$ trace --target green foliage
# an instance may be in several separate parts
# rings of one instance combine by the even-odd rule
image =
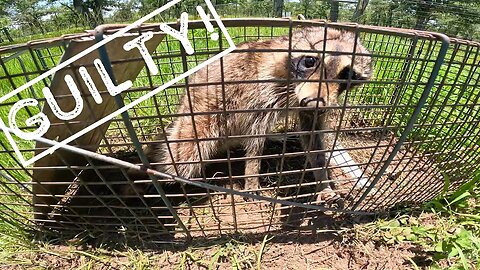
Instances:
[[[477,236],[473,235],[472,231],[466,229],[462,227],[456,229],[453,233],[446,234],[443,239],[437,242],[434,248],[436,259],[440,259],[445,258],[449,259],[453,258],[458,257],[461,264],[464,269],[469,269],[470,263],[470,258],[478,261],[479,257],[480,244],[480,240]]]
[[[139,1],[135,1],[139,3],[138,8],[140,15],[145,15],[160,7],[164,5],[166,1],[164,0],[143,0]]]
[[[296,15],[300,14],[304,15],[306,19],[327,19],[329,15],[330,5],[330,1],[322,0],[301,0],[298,2],[291,2],[286,5],[286,10],[291,12],[292,16],[296,16]]]
[[[476,39],[480,39],[480,25],[478,18],[480,15],[480,1],[472,0],[467,0],[463,1],[457,0],[429,0],[425,1],[413,0],[404,1],[396,0],[372,0],[369,4],[365,12],[359,21],[364,24],[368,24],[406,28],[422,29],[441,32],[453,36]]]
[[[129,0],[131,1],[124,2],[120,2],[118,3],[116,12],[113,14],[111,20],[115,21],[124,22],[133,22],[138,17],[136,14],[137,9],[138,11],[137,1],[133,0]],[[150,12],[156,8],[151,7]]]
[[[446,260],[452,264],[452,269],[478,269],[480,265],[480,188],[478,185],[480,178],[478,174],[476,178],[462,186],[455,192],[451,194],[443,194],[431,202],[424,205],[424,213],[419,217],[404,215],[391,220],[384,221],[380,220],[372,225],[377,234],[373,233],[379,240],[388,244],[395,244],[403,242],[410,242],[420,245],[427,251],[433,254],[433,261],[438,262],[441,260]],[[444,190],[448,190],[447,186]]]
[[[12,23],[18,25],[22,27],[29,28],[33,31],[37,30],[41,32],[41,33],[45,32],[42,17],[47,15],[47,8],[44,4],[37,0],[21,0],[17,1],[12,1],[4,2],[2,5]]]
[[[126,0],[120,1],[104,0],[20,0],[0,2],[0,22],[8,26],[15,36],[24,36],[28,34],[44,33],[67,29],[73,27],[91,28],[104,22],[113,23],[127,23],[139,18],[166,4],[167,0]],[[354,20],[363,24],[423,29],[445,33],[452,36],[457,36],[472,39],[480,39],[480,23],[477,19],[480,15],[480,1],[472,0],[429,0],[425,1],[415,0],[371,0],[363,11],[355,15],[356,4],[340,3],[339,21],[350,21]],[[331,7],[330,0],[301,0],[297,1],[271,0],[217,0],[213,2],[219,15],[225,17],[279,17],[282,10],[294,17],[300,13],[310,19],[328,19]],[[205,2],[199,0],[184,0],[162,15],[162,20],[173,20],[179,17],[182,12],[195,13],[195,6]]]
[[[463,185],[450,195],[445,194],[425,205],[431,210],[444,216],[449,217],[452,225],[447,232],[439,235],[434,247],[435,254],[437,258],[445,258],[449,259],[457,257],[463,269],[478,268],[480,264],[480,187],[478,184],[480,181],[480,175],[478,172],[475,177],[470,181]],[[470,267],[472,265],[476,266]]]
[[[478,228],[473,230],[466,221],[457,224],[455,220],[447,221],[438,219],[436,225],[423,225],[416,217],[403,216],[389,221],[379,221],[375,225],[380,232],[378,234],[380,241],[389,244],[396,244],[404,242],[408,242],[420,245],[427,252],[431,253],[434,262],[438,262],[441,260],[446,260],[454,262],[454,268],[473,269],[473,265],[479,265],[480,255],[480,241]]]

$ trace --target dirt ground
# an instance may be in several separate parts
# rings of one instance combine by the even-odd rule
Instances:
[[[57,246],[38,252],[24,252],[14,256],[11,261],[23,263],[6,265],[1,269],[27,269],[34,267],[45,269],[199,269],[413,269],[412,261],[419,267],[428,266],[432,261],[429,254],[422,247],[407,243],[392,245],[382,244],[348,225],[347,233],[337,225],[336,214],[319,214],[319,212],[266,202],[244,200],[242,197],[225,194],[206,196],[207,190],[168,185],[165,190],[180,218],[192,235],[194,241],[186,247],[170,246],[152,251],[119,251],[97,250],[92,254],[77,248]],[[374,190],[359,204],[357,210],[380,211],[390,208],[400,202],[416,203],[426,200],[428,195],[435,192],[425,190],[425,179],[429,178],[428,185],[442,187],[442,178],[428,155],[414,147],[410,149],[402,147],[379,180]],[[284,142],[268,140],[265,154],[273,157],[262,160],[262,195],[299,203],[321,204],[313,175],[310,171],[302,174],[305,157],[286,157],[284,161],[275,156],[282,152]],[[398,139],[390,133],[369,132],[342,134],[337,141],[346,150],[371,182],[392,151]],[[130,219],[125,219],[125,226],[134,232],[148,228],[160,234],[162,230],[155,221],[149,222],[147,218],[157,216],[170,232],[179,231],[175,221],[162,206],[158,194],[142,191],[143,186],[138,184],[140,192],[151,196],[140,204],[135,198],[125,199],[127,206],[114,208],[117,216],[128,216],[133,214],[146,218],[142,226],[130,223]],[[357,180],[331,162],[329,169],[331,179],[336,185],[337,191],[345,200],[344,209],[349,209],[366,189],[353,188]],[[112,219],[103,207],[93,200],[79,196],[88,194],[82,188],[68,205],[89,206],[83,214],[85,219],[94,221],[101,226],[105,222],[105,230],[117,231],[119,226],[109,225]],[[95,188],[96,195],[111,198],[112,194],[123,194],[126,180],[121,176],[109,177],[122,184],[113,186],[114,190],[106,190],[105,185],[86,172],[84,182],[100,182]],[[207,175],[215,177],[228,175],[228,166],[217,164],[209,170],[207,166]],[[302,148],[297,137],[287,137],[287,153],[301,152]],[[231,162],[232,175],[241,175],[244,171],[244,162]],[[169,241],[184,242],[185,236],[182,232],[170,235]],[[282,161],[283,171],[301,171],[283,175],[280,186],[277,173]],[[233,150],[230,154],[234,158],[243,156],[242,151]],[[139,206],[149,206],[153,212],[149,213]],[[109,205],[115,205],[117,199],[110,199]],[[106,171],[109,176],[116,175],[114,171]],[[118,232],[105,237],[115,238]],[[242,235],[231,235],[238,230]],[[304,179],[299,185],[298,179]]]
[[[260,235],[280,231],[285,228],[309,230],[313,227],[319,228],[315,223],[330,223],[336,214],[323,215],[317,210],[311,210],[263,201],[248,201],[242,197],[229,194],[207,195],[207,190],[195,188],[166,185],[165,190],[180,218],[194,239],[216,238],[226,234],[240,233]],[[107,190],[104,184],[96,178],[94,172],[89,172],[93,175],[84,174],[85,181],[95,181],[100,183],[91,187],[101,196],[108,198],[108,204],[113,206],[117,216],[125,217],[123,227],[116,226],[117,220],[97,200],[83,199],[78,195],[89,195],[81,189],[69,204],[71,206],[82,206],[82,218],[96,224],[102,229],[112,232],[111,238],[122,237],[121,228],[127,237],[137,237],[138,232],[149,239],[151,232],[159,234],[156,239],[162,239],[165,232],[159,225],[160,221],[171,234],[169,240],[176,242],[185,242],[185,237],[175,220],[165,208],[155,191],[141,202],[132,196],[124,200],[128,207],[123,206],[117,198],[113,198],[111,190]],[[424,178],[429,177],[428,184],[442,187],[441,176],[428,158],[420,151],[402,147],[375,186],[376,190],[369,194],[357,209],[377,212],[388,209],[399,202],[417,203],[425,199],[425,194],[432,194],[432,191],[426,190]],[[266,176],[261,178],[262,191],[261,195],[297,203],[325,204],[317,199],[323,194],[315,191],[316,185],[312,172],[308,172],[303,175],[301,171],[305,163],[305,158],[301,156],[285,157],[283,170],[300,171],[282,176],[282,185],[278,185],[279,177],[276,173],[282,158],[274,157],[262,160],[262,171]],[[396,143],[396,137],[389,133],[381,135],[373,132],[343,134],[338,140],[369,179],[376,174]],[[335,168],[336,164],[330,164],[330,175],[336,186],[336,190],[345,200],[344,209],[348,210],[366,189],[353,188],[357,180],[340,168]],[[282,152],[283,141],[268,140],[265,155],[275,156]],[[207,176],[228,176],[228,165],[218,164],[207,168]],[[297,137],[287,137],[287,153],[302,152],[301,146]],[[361,248],[346,246],[349,250],[340,254],[352,254],[363,249],[379,252],[374,244],[367,241]],[[232,162],[232,175],[241,175],[244,171],[244,162]],[[340,248],[332,243],[324,244],[325,254],[329,254]],[[122,183],[121,173],[106,171],[110,178]],[[64,212],[74,221],[83,222],[74,213]],[[231,157],[242,156],[241,151],[232,150]],[[132,218],[133,214],[144,219],[141,225],[136,220]],[[121,189],[126,185],[116,185],[117,194],[122,194]],[[273,247],[290,249],[277,242]],[[388,247],[381,247],[386,252],[394,252]],[[323,262],[320,258],[332,255],[320,255],[316,261]],[[52,220],[53,226],[57,225],[61,220]],[[304,179],[302,184],[298,185],[298,179]],[[150,207],[151,212],[146,211],[145,206]],[[310,250],[308,242],[304,249]],[[316,243],[311,249],[319,248]],[[111,175],[121,175],[116,178]],[[331,252],[327,247],[333,247]],[[400,248],[402,252],[408,250]],[[347,261],[352,260],[339,257]]]
[[[280,229],[286,226],[301,227],[311,226],[319,212],[314,210],[310,210],[262,201],[245,201],[242,197],[227,194],[213,196],[205,200],[192,209],[187,206],[178,206],[179,215],[194,236],[217,236],[223,232],[231,233],[238,229],[243,233],[266,233],[270,231]],[[389,209],[400,203],[413,204],[420,203],[425,200],[428,194],[435,194],[435,190],[427,190],[425,186],[443,188],[443,181],[439,171],[424,153],[414,148],[410,149],[403,147],[395,156],[385,172],[379,179],[375,187],[358,206],[357,210],[372,212],[381,212]],[[391,134],[381,136],[377,133],[365,132],[366,133],[345,134],[337,138],[343,148],[348,149],[350,155],[364,173],[364,177],[371,181],[392,151],[393,147],[396,143],[396,137]],[[274,175],[262,178],[262,195],[269,197],[300,203],[309,203],[339,209],[339,204],[329,205],[319,199],[325,194],[315,190],[315,182],[312,174],[307,173],[301,186],[297,182],[301,173],[283,176],[281,186],[277,186],[278,176]],[[331,162],[329,172],[331,180],[336,185],[336,191],[345,201],[342,209],[349,210],[366,189],[354,187],[357,180],[336,165]],[[281,161],[272,158],[262,162],[262,171],[267,173],[278,170],[278,165]],[[286,158],[287,170],[294,170],[302,167],[305,161],[301,157]],[[291,152],[302,151],[297,138],[290,138],[289,145]],[[268,149],[274,153],[276,149],[281,149],[283,143],[270,140]],[[244,172],[240,164],[238,171]]]
[[[428,256],[423,252],[421,248],[408,244],[400,244],[393,246],[379,245],[372,241],[368,241],[364,242],[351,239],[346,239],[334,233],[327,233],[314,236],[306,234],[304,235],[279,235],[273,238],[266,248],[261,261],[261,269],[407,269],[412,266],[408,258],[416,260],[421,264],[422,261],[428,261]],[[162,268],[180,264],[179,256],[172,252],[167,252],[168,260],[160,264]],[[219,269],[227,269],[231,268],[231,262],[227,260],[219,264]],[[193,264],[188,269],[202,269],[201,266]],[[259,250],[262,244],[258,243],[252,246],[252,248]],[[206,257],[211,254],[211,250],[202,250]]]
[[[269,241],[264,245],[262,239],[266,236],[250,236],[244,235],[231,238],[226,237],[208,242],[195,242],[188,248],[179,247],[160,250],[142,252],[132,251],[113,251],[99,249],[93,253],[70,247],[62,246],[51,247],[42,251],[19,253],[11,258],[12,263],[0,266],[1,269],[236,269],[270,269],[413,269],[412,260],[419,268],[428,267],[432,262],[430,255],[420,247],[407,243],[402,243],[394,245],[386,245],[370,240],[360,240],[366,236],[346,235],[338,232],[327,232],[314,235],[310,233],[289,233],[271,234],[267,236]],[[259,254],[261,262],[259,267]]]

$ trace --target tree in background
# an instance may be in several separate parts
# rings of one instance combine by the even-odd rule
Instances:
[[[141,16],[141,15],[137,13],[140,13],[140,7],[137,0],[129,0],[125,2],[119,2],[117,3],[117,7],[115,11],[111,17],[112,22],[130,22],[136,19]],[[152,8],[150,12],[154,10],[157,8]]]
[[[275,10],[273,4],[275,3],[271,0],[252,0],[250,1],[245,1],[244,3],[245,7],[248,11],[247,15],[252,16],[258,16],[256,17],[265,16],[270,17],[275,16],[274,13]]]
[[[479,0],[408,0],[404,2],[406,2],[415,13],[416,22],[414,28],[422,30],[425,29],[432,20],[435,21],[439,13],[446,14],[453,16],[457,14],[463,15],[468,17],[477,16],[475,19],[478,21],[478,14],[471,14],[469,8],[473,7],[476,3],[477,9],[479,5]]]
[[[134,2],[139,2],[139,11],[141,15],[145,15],[149,13],[158,8],[162,7],[168,1],[164,0],[139,0],[141,1],[136,1]]]
[[[284,0],[274,0],[274,13],[275,17],[283,17],[283,13],[285,4],[284,5]]]
[[[415,23],[415,10],[411,8],[409,4],[402,0],[371,0],[363,15],[358,18],[358,21],[362,23],[367,24],[385,26],[390,26],[404,28],[412,28]]]
[[[118,8],[126,1],[103,0],[47,0],[53,7],[62,7],[69,11],[71,15],[76,17],[82,24],[87,25],[93,28],[98,25],[104,23],[104,12],[112,11],[113,8]]]
[[[324,0],[301,0],[298,2],[292,2],[287,5],[287,10],[290,11],[293,16],[300,14],[304,15],[308,19],[327,19],[331,6],[330,1]]]
[[[106,21],[111,22],[126,23],[145,15],[167,3],[172,0],[14,0],[0,0],[0,28],[6,26],[17,35],[22,35],[80,28],[91,28]],[[354,21],[366,24],[436,31],[465,38],[480,39],[480,0],[360,0],[358,5],[347,4],[340,6],[340,21]],[[331,0],[300,0],[296,1],[274,0],[213,0],[221,17],[281,17],[286,11],[293,16],[302,14],[309,19],[327,19],[331,6]],[[179,17],[182,12],[196,13],[195,6],[199,4],[204,4],[204,0],[183,0],[179,4],[162,15],[162,20],[173,20]]]
[[[454,36],[470,39],[480,40],[480,1],[471,1],[468,0],[464,1],[456,1],[459,3],[447,6],[445,11],[437,10],[433,13],[434,18],[428,28],[432,30],[448,34]]]
[[[370,0],[358,0],[357,6],[352,19],[354,21],[358,21],[358,20],[364,13],[368,5],[369,1]]]
[[[4,1],[0,0],[0,27],[4,27],[9,25],[11,24],[11,20],[8,13],[7,9],[6,4]]]
[[[104,23],[104,19],[103,12],[106,11],[110,11],[112,6],[117,6],[118,2],[110,0],[72,0],[73,7],[75,11],[83,16],[90,23],[92,27]]]
[[[2,5],[4,14],[7,14],[12,24],[16,25],[18,27],[25,27],[29,28],[33,32],[37,32],[38,29],[42,34],[46,32],[42,22],[42,18],[47,15],[46,10],[46,5],[38,0],[18,0],[16,1],[1,1]]]
[[[364,14],[358,19],[362,23],[376,25],[397,27],[404,28],[413,28],[421,30],[428,30],[441,32],[453,36],[476,39],[480,38],[480,8],[480,1],[476,0],[370,0]]]

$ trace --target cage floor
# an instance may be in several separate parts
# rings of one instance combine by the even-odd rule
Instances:
[[[172,233],[179,231],[176,222],[152,185],[143,183],[149,181],[145,175],[108,168],[95,173],[92,169],[80,175],[84,184],[67,204],[62,206],[62,211],[51,211],[52,224],[82,224],[93,229],[114,233],[121,229],[126,234],[141,235],[165,240],[165,229]],[[277,230],[287,227],[304,227],[316,222],[323,217],[333,217],[334,213],[322,213],[312,210],[260,201],[249,201],[239,196],[217,192],[180,184],[170,183],[163,186],[166,194],[184,224],[194,237],[206,237],[239,231],[247,233],[258,233]],[[428,198],[429,192],[424,188],[424,184],[443,186],[442,177],[427,154],[414,149],[408,149],[404,146],[396,155],[369,194],[360,202],[351,199],[361,197],[366,188],[356,187],[357,179],[341,166],[330,161],[329,175],[336,188],[336,193],[345,199],[344,210],[351,210],[352,206],[358,204],[356,210],[369,211],[380,211],[392,207],[398,202],[416,203]],[[281,176],[277,173],[282,160],[280,155],[264,159],[261,164],[261,173],[268,175],[260,178],[262,188],[261,195],[300,203],[328,205],[321,201],[322,196],[311,172],[305,172],[303,176],[301,171],[305,166],[305,156],[286,156],[283,161],[283,171],[295,171]],[[371,183],[391,152],[396,142],[396,137],[391,134],[382,136],[378,133],[370,132],[342,134],[336,140],[346,150]],[[214,163],[206,166],[206,177],[228,177],[228,163]],[[264,155],[274,156],[283,152],[284,141],[276,140],[267,140]],[[287,137],[285,145],[287,153],[301,152],[302,148],[298,137]],[[232,176],[242,176],[244,169],[244,161],[231,161]],[[241,180],[224,180],[211,182],[236,189],[241,188]],[[117,157],[131,162],[138,163],[135,153],[127,152],[119,152]],[[242,157],[243,151],[239,149],[231,149],[230,158]],[[103,175],[109,185],[100,180],[98,175]],[[130,181],[126,180],[125,175],[129,175]],[[180,239],[184,234],[176,234]]]
[[[425,189],[427,185],[430,187],[442,187],[444,183],[441,175],[433,160],[433,156],[407,143],[406,142],[394,156],[392,162],[387,166],[385,171],[378,179],[376,184],[363,201],[358,204],[357,210],[371,211],[391,208],[400,202],[403,203],[417,203],[425,201],[431,194]],[[382,136],[378,133],[370,133],[356,134],[344,136],[339,140],[345,149],[356,149],[348,152],[357,163],[364,173],[363,177],[367,177],[370,184],[378,174],[381,167],[385,165],[386,160],[391,154],[397,139],[393,134]],[[359,198],[366,189],[354,188],[357,180],[348,180],[349,176],[342,170],[338,168],[331,169],[331,177],[334,179],[339,179],[339,190],[350,190],[349,197]],[[354,202],[350,202],[346,207],[352,206]],[[345,182],[340,180],[345,178]]]
[[[268,202],[250,202],[239,196],[228,194],[221,194],[205,198],[199,206],[192,208],[186,206],[177,208],[178,212],[193,235],[200,236],[208,236],[211,232],[218,235],[220,232],[229,233],[239,230],[251,233],[257,233],[281,229],[285,227],[303,227],[318,221],[318,217],[326,215],[317,211],[282,205],[274,205]],[[380,211],[393,207],[397,202],[416,203],[423,201],[429,194],[422,185],[433,183],[441,187],[443,183],[442,177],[431,161],[425,153],[411,149],[402,148],[396,155],[374,187],[364,200],[358,203],[357,210],[370,211]],[[394,135],[381,136],[377,133],[368,132],[366,133],[347,134],[338,138],[338,142],[345,148],[371,182],[393,149],[396,139]],[[290,175],[282,180],[282,184],[279,189],[276,182],[278,176],[271,176],[262,178],[262,195],[299,202],[326,205],[318,199],[322,192],[315,192],[315,185],[312,174],[307,173],[300,189],[295,180],[301,178],[299,174]],[[336,193],[345,199],[345,209],[349,210],[355,203],[351,198],[359,198],[366,189],[356,187],[357,179],[352,177],[349,173],[330,162],[330,177],[336,188]],[[305,161],[303,157],[298,157],[294,160],[285,160],[288,169],[292,169],[302,167]],[[271,159],[262,161],[262,173],[267,172],[278,165],[278,160]],[[281,148],[283,144],[277,141],[269,141],[267,149],[265,154],[270,154]],[[290,143],[287,151],[301,151],[299,142],[297,138],[289,138]]]

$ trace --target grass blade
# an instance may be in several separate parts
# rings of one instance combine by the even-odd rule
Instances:
[[[461,248],[454,242],[452,242],[453,246],[456,248],[460,258],[461,263],[462,261],[463,268],[467,270],[468,269],[470,269],[468,263],[468,262]]]
[[[260,267],[262,258],[267,242],[274,238],[272,237],[269,239],[267,239],[268,235],[265,235],[265,236],[262,242],[259,253],[257,259],[257,270],[258,270],[262,269]]]

